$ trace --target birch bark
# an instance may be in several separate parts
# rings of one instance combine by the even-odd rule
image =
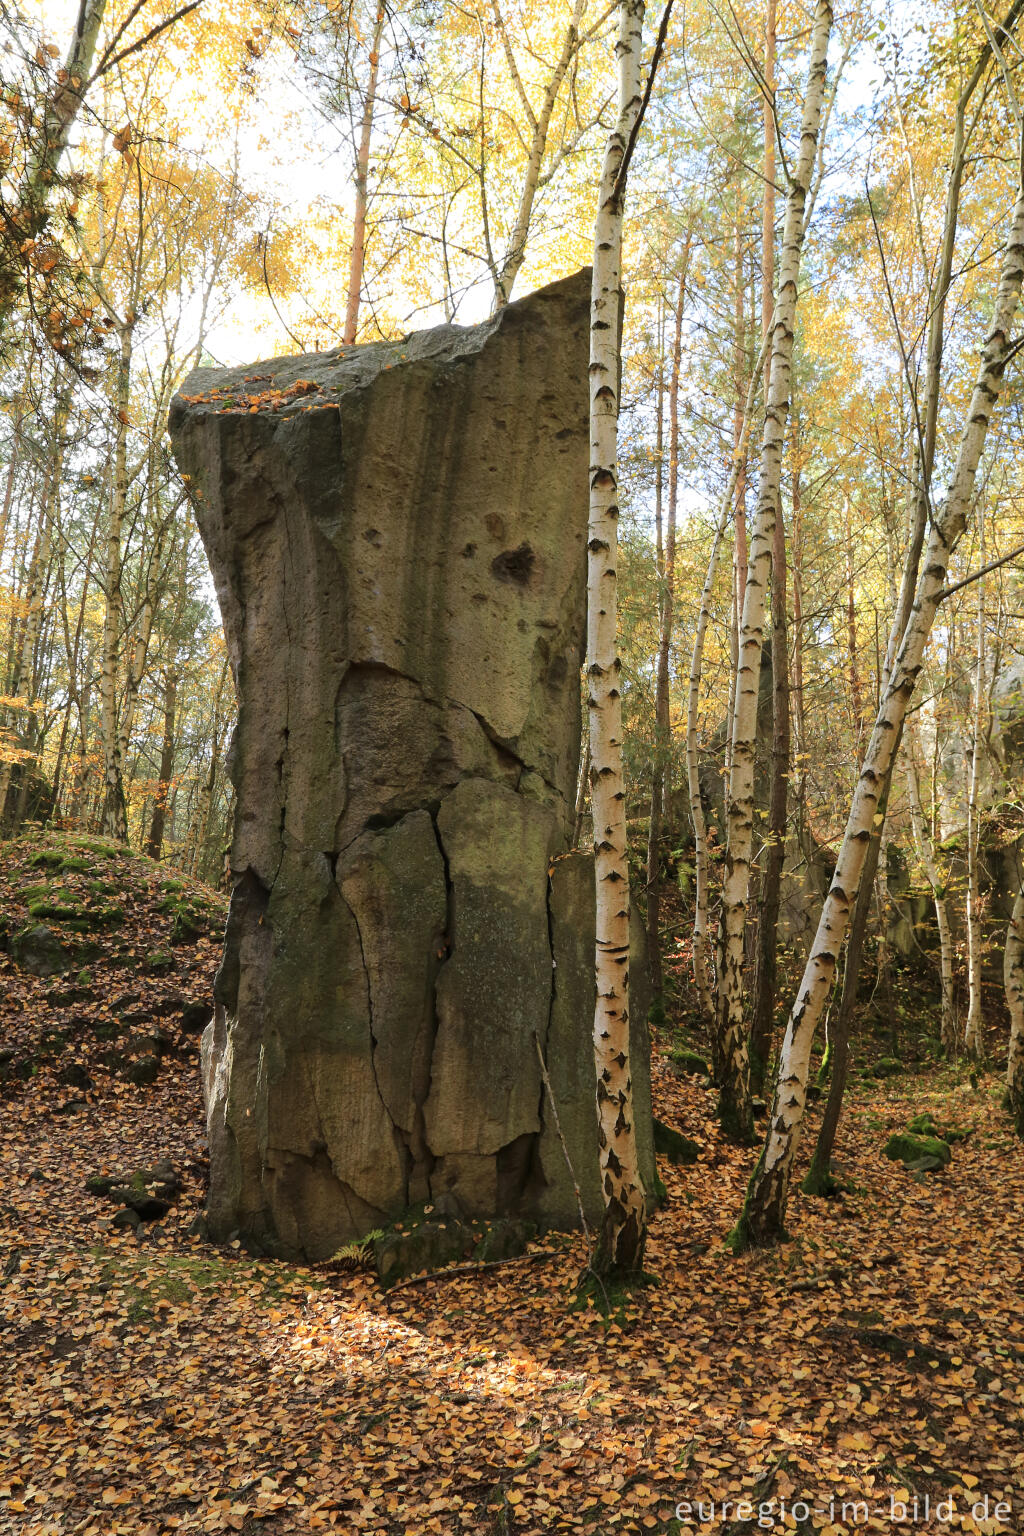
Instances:
[[[741,622],[735,709],[731,727],[732,758],[727,800],[728,843],[723,894],[723,941],[719,1008],[722,1081],[717,1112],[725,1133],[744,1143],[753,1140],[753,1119],[750,1099],[748,1050],[745,1030],[743,970],[753,842],[753,785],[757,703],[766,597],[779,495],[785,425],[789,402],[799,269],[805,229],[805,209],[818,147],[818,134],[825,97],[828,46],[833,12],[827,0],[818,0],[814,18],[799,153],[788,187],[776,302],[772,325],[770,380],[766,405],[757,511],[750,547]]]
[[[641,1269],[646,1237],[646,1202],[638,1165],[633,1116],[628,1014],[629,900],[622,756],[621,664],[617,641],[617,556],[618,484],[617,437],[621,338],[623,191],[618,177],[641,106],[643,0],[620,0],[618,11],[618,119],[608,138],[601,175],[595,233],[591,313],[590,394],[591,455],[588,548],[588,699],[592,764],[591,785],[596,889],[595,1002],[594,1034],[601,1178],[605,1202],[605,1217],[593,1263],[599,1273],[630,1273]]]
[[[127,433],[132,351],[132,325],[126,321],[120,325],[120,342],[115,377],[114,400],[115,431],[112,488],[103,576],[104,615],[100,679],[101,733],[104,761],[104,797],[101,815],[101,831],[120,841],[128,839],[127,808],[123,787],[121,742],[118,728],[117,687],[122,608],[121,590],[122,564],[121,537],[127,497]]]
[[[932,523],[910,616],[882,697],[855,791],[837,865],[787,1027],[767,1137],[731,1242],[737,1251],[782,1239],[790,1179],[804,1113],[811,1043],[834,979],[838,956],[858,889],[882,789],[886,784],[946,578],[949,561],[964,530],[989,423],[1000,394],[1005,369],[1016,347],[1011,332],[1024,274],[1024,188],[1019,188],[1003,257],[995,305],[946,500]]]
[[[693,972],[701,1016],[709,1038],[714,1045],[717,1041],[708,929],[708,855],[707,832],[699,781],[698,728],[700,690],[706,634],[710,620],[712,596],[725,532],[732,515],[736,486],[746,454],[748,438],[763,367],[769,351],[769,339],[766,335],[749,384],[739,439],[735,447],[729,476],[722,500],[697,616],[688,683],[686,722],[686,763],[688,800],[694,839],[695,884],[695,908],[693,938]]]

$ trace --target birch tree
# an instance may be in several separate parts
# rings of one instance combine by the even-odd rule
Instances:
[[[744,1013],[743,966],[753,847],[754,807],[754,756],[758,693],[767,591],[779,498],[783,445],[789,400],[800,263],[805,231],[805,211],[817,154],[819,129],[825,100],[828,49],[833,12],[827,0],[819,0],[815,8],[798,156],[788,181],[786,211],[780,255],[778,293],[771,325],[771,356],[756,517],[750,545],[740,629],[735,708],[731,725],[731,767],[726,806],[728,838],[723,894],[722,972],[719,981],[719,1031],[722,1083],[719,1099],[719,1118],[728,1135],[740,1141],[753,1140],[753,1118],[750,1098],[748,1049]]]
[[[621,264],[627,151],[638,125],[641,106],[643,0],[620,0],[618,11],[618,106],[616,123],[607,140],[600,182],[594,244],[590,334],[590,442],[588,558],[588,657],[587,670],[596,897],[594,1049],[597,1077],[600,1167],[606,1211],[593,1267],[600,1273],[627,1274],[641,1269],[646,1240],[646,1201],[638,1165],[633,1114],[629,1035],[629,894],[622,756],[621,666],[617,628],[618,499],[617,439],[623,294]]]
[[[763,367],[769,352],[769,338],[766,333],[757,363],[750,378],[739,438],[734,448],[730,472],[721,502],[698,611],[688,679],[685,742],[688,801],[694,840],[695,885],[692,965],[701,1016],[710,1039],[717,1044],[708,924],[709,885],[707,828],[700,788],[698,738],[699,698],[705,643],[712,610],[712,597],[725,533],[733,513],[736,488],[746,456],[748,438]]]
[[[1024,274],[1024,183],[1019,188],[1002,261],[997,294],[947,496],[932,521],[909,620],[883,692],[856,787],[832,883],[823,908],[786,1031],[767,1136],[731,1241],[737,1251],[782,1239],[791,1175],[802,1125],[812,1041],[835,977],[839,952],[860,887],[864,862],[893,760],[936,613],[943,598],[949,561],[965,529],[988,427],[1002,388],[1004,372],[1018,345],[1011,334]]]

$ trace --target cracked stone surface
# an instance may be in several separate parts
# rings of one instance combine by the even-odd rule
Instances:
[[[477,328],[443,327],[389,343],[192,374],[171,407],[174,451],[191,484],[224,619],[240,709],[230,765],[237,796],[231,859],[234,885],[214,1013],[202,1050],[211,1157],[210,1230],[217,1239],[239,1233],[269,1253],[318,1259],[423,1203],[472,1219],[510,1213],[562,1228],[578,1223],[576,1199],[541,1078],[535,1042],[542,1046],[589,1219],[600,1217],[593,1054],[592,865],[582,854],[566,858],[579,756],[585,565],[589,273],[535,293]],[[637,1112],[645,1178],[653,1182],[645,1002],[634,963]]]

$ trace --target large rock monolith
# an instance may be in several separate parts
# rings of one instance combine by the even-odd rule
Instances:
[[[231,763],[237,801],[231,857],[232,897],[214,1017],[203,1040],[211,1167],[209,1226],[215,1238],[238,1233],[270,1253],[317,1258],[423,1204],[469,1219],[509,1213],[564,1227],[577,1221],[575,1195],[542,1086],[535,1036],[569,1103],[563,1133],[593,1220],[600,1215],[592,1043],[592,908],[579,893],[592,868],[568,881],[554,861],[567,847],[579,757],[587,444],[588,276],[583,274],[537,293],[475,328],[444,326],[406,339],[193,374],[171,407],[174,452],[189,479],[222,610],[240,707]],[[637,1030],[637,1113],[649,1145],[647,1037],[642,1015]],[[591,936],[566,931],[577,911]]]

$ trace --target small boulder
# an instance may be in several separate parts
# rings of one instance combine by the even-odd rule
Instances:
[[[159,1073],[159,1059],[154,1055],[145,1055],[129,1063],[125,1068],[123,1074],[126,1080],[138,1086],[145,1086],[155,1082]]]
[[[71,1062],[64,1066],[58,1074],[58,1080],[62,1085],[84,1089],[91,1089],[94,1085],[92,1079],[84,1066],[79,1062]]]
[[[201,1035],[213,1016],[213,1009],[212,1004],[205,1001],[189,1001],[184,1006],[181,1017],[181,1028],[183,1033]]]
[[[487,1228],[476,1244],[472,1255],[474,1262],[487,1263],[517,1257],[525,1252],[530,1241],[536,1236],[537,1228],[533,1223],[513,1218],[499,1218],[488,1224]]]
[[[50,927],[44,924],[37,924],[27,928],[12,938],[10,945],[12,957],[20,968],[34,975],[41,976],[65,973],[72,968],[73,958],[70,952],[54,933]]]
[[[135,1212],[141,1221],[151,1221],[159,1219],[166,1215],[170,1205],[169,1201],[150,1193],[146,1189],[133,1184],[124,1186],[113,1186],[109,1191],[109,1198],[116,1203]]]
[[[708,1063],[698,1053],[684,1046],[676,1046],[671,1050],[669,1059],[671,1068],[677,1076],[690,1076],[705,1077],[709,1075]]]
[[[697,1143],[656,1118],[653,1122],[655,1150],[657,1154],[664,1156],[674,1165],[683,1165],[698,1162],[700,1155],[700,1148]]]
[[[411,1275],[440,1270],[451,1264],[467,1259],[473,1251],[476,1243],[476,1235],[470,1226],[457,1221],[441,1222],[423,1222],[405,1231],[390,1231],[375,1240],[373,1246],[374,1260],[379,1278],[386,1288]]]
[[[935,1136],[914,1134],[907,1131],[893,1134],[884,1147],[884,1153],[890,1160],[903,1162],[909,1171],[933,1171],[949,1164],[951,1160],[951,1151],[947,1142]]]
[[[141,1224],[141,1218],[133,1209],[125,1207],[116,1211],[111,1219],[111,1226],[116,1229],[126,1229],[137,1230]]]

